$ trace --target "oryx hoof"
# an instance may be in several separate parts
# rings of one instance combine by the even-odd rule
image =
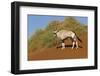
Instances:
[[[66,48],[64,47],[61,48],[62,50]]]
[[[72,47],[72,51],[73,49],[75,47]]]
[[[75,48],[78,49],[78,47]]]

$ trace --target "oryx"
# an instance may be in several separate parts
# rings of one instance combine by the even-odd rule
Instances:
[[[75,33],[76,32],[66,30],[62,30],[58,31],[57,30],[53,32],[56,36],[58,38],[62,41],[61,45],[62,43],[62,49],[66,48],[65,47],[65,45],[64,40],[68,38],[71,38],[72,40],[72,50],[75,46],[75,44],[77,49],[78,47],[78,39],[81,43],[82,42],[79,38]]]

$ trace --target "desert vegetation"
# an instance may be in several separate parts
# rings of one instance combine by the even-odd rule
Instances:
[[[50,48],[56,46],[56,42],[55,37],[53,33],[54,30],[61,30],[61,29],[74,31],[79,37],[83,35],[83,33],[87,33],[87,25],[82,24],[77,20],[73,17],[64,17],[66,18],[62,21],[57,21],[57,20],[49,22],[47,26],[44,28],[39,29],[33,33],[33,34],[28,40],[28,50],[29,52],[33,52],[39,49],[44,48]]]

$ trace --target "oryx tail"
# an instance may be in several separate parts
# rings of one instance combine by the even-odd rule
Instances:
[[[81,42],[83,41],[76,35],[77,39]]]
[[[76,33],[74,32],[76,36],[77,39],[81,42],[83,41],[78,37]]]

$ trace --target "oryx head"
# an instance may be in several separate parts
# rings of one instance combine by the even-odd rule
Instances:
[[[57,32],[59,31],[56,30],[54,31],[53,32],[54,36],[57,36]]]

